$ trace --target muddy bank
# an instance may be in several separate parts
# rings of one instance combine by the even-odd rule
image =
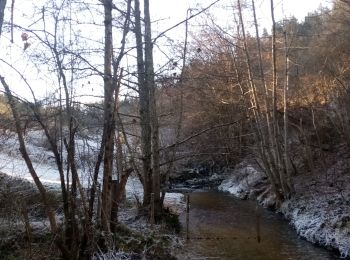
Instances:
[[[311,242],[327,248],[331,250],[337,250],[342,257],[346,258],[350,258],[350,175],[348,174],[350,167],[350,159],[342,154],[337,154],[322,164],[320,168],[311,173],[299,175],[294,177],[294,181],[296,192],[292,199],[285,201],[277,211],[290,221],[290,223],[297,232],[299,236]],[[258,200],[260,204],[265,207],[274,208],[276,202],[275,197],[269,188],[265,174],[259,169],[258,165],[251,161],[247,160],[236,166],[231,173],[221,184],[218,189],[232,194],[241,199],[253,198]]]

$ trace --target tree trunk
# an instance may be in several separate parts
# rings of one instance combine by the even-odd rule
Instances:
[[[144,10],[145,18],[144,16],[145,28],[145,77],[145,83],[148,87],[149,91],[150,107],[150,120],[151,130],[152,164],[152,192],[154,193],[155,215],[156,219],[161,213],[162,205],[161,206],[160,189],[160,163],[159,140],[159,126],[157,113],[156,94],[156,90],[154,70],[153,55],[153,45],[151,33],[151,23],[149,5],[149,0],[144,0]]]
[[[2,31],[2,27],[5,13],[6,1],[7,0],[0,0],[0,36],[1,38]]]
[[[17,111],[15,102],[10,89],[6,82],[4,78],[0,74],[0,81],[4,87],[6,96],[15,122],[16,131],[18,138],[20,148],[19,149],[24,160],[27,166],[28,170],[32,177],[35,184],[38,189],[42,199],[49,222],[51,231],[54,235],[56,244],[62,253],[63,257],[70,257],[70,252],[66,248],[60,236],[58,233],[58,229],[54,211],[50,205],[47,196],[47,192],[45,188],[37,174],[34,168],[31,160],[27,151],[22,131],[21,123],[20,122],[20,118]]]
[[[251,60],[246,37],[244,23],[242,15],[241,5],[241,1],[237,0],[237,4],[239,13],[239,19],[242,31],[243,41],[244,46],[243,50],[245,55],[245,59],[247,67],[249,85],[250,99],[251,108],[253,111],[253,113],[255,124],[253,127],[256,133],[256,141],[258,145],[258,151],[260,155],[264,165],[265,171],[268,177],[273,189],[277,195],[279,189],[278,180],[278,172],[274,158],[269,145],[269,140],[275,141],[275,138],[270,136],[270,130],[266,135],[262,124],[263,122],[263,117],[258,99],[256,85],[253,78],[253,72],[251,66]],[[254,18],[254,19],[256,25],[256,18],[254,1],[252,1]],[[264,82],[262,67],[262,62],[260,65],[260,73],[262,74],[262,78]],[[267,94],[266,92],[265,101],[268,107]],[[268,110],[265,115],[267,119],[269,119]],[[258,30],[256,27],[256,33],[258,38]],[[258,40],[258,45],[260,45],[259,42]],[[261,53],[258,55],[261,56]]]
[[[289,156],[288,141],[288,100],[289,78],[289,50],[287,44],[287,33],[288,32],[284,31],[284,35],[285,59],[285,74],[284,89],[283,93],[284,119],[284,160],[286,175],[286,185],[288,189],[288,194],[285,194],[289,197],[292,195],[289,193],[294,193],[294,190],[291,178],[290,160]]]
[[[105,136],[104,151],[103,179],[102,196],[102,205],[101,209],[102,213],[101,219],[103,231],[110,231],[110,224],[111,198],[111,188],[112,174],[113,162],[114,140],[114,130],[115,126],[114,119],[114,102],[113,87],[112,64],[113,47],[112,40],[112,8],[113,4],[112,0],[104,0],[105,30],[105,39],[104,62],[104,132]]]
[[[283,176],[281,164],[281,155],[278,142],[278,131],[277,106],[277,66],[276,61],[277,63],[276,44],[276,26],[274,12],[274,4],[273,0],[270,0],[270,4],[272,24],[272,43],[271,47],[272,63],[272,119],[273,141],[273,147],[275,164],[279,173],[280,180],[283,191],[286,187],[283,187]]]
[[[140,4],[139,0],[135,0],[135,33],[137,53],[137,64],[138,76],[140,111],[141,137],[142,160],[143,168],[143,185],[144,189],[143,204],[146,209],[150,204],[150,198],[152,191],[152,179],[151,156],[151,136],[150,113],[150,100],[149,85],[145,83],[145,62],[143,56],[143,51],[142,32],[141,25],[140,8]]]
[[[116,226],[118,222],[118,213],[119,203],[121,202],[125,189],[126,184],[129,177],[133,169],[129,168],[131,169],[124,170],[119,179],[120,180],[113,181],[112,188],[112,192],[113,196],[112,197],[111,218],[111,230],[112,232],[116,232]]]

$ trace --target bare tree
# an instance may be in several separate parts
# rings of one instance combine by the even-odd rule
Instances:
[[[16,131],[19,142],[20,147],[20,151],[23,158],[34,181],[34,182],[38,189],[42,198],[50,224],[51,232],[55,235],[56,239],[55,240],[56,244],[61,251],[64,256],[69,257],[70,253],[65,246],[62,240],[61,236],[58,232],[58,227],[55,216],[54,211],[50,205],[47,197],[47,193],[46,189],[42,183],[35,170],[30,157],[29,156],[23,135],[23,130],[21,124],[20,118],[16,108],[15,101],[9,86],[6,82],[4,77],[0,75],[0,80],[5,90],[5,93],[9,103],[13,117],[15,121]]]
[[[102,202],[102,208],[101,206],[102,214],[101,218],[102,220],[102,228],[106,231],[110,231],[110,223],[111,193],[112,171],[113,167],[114,137],[115,124],[114,115],[114,91],[112,67],[113,49],[112,19],[113,0],[107,0],[103,2],[104,9],[105,29],[104,63],[104,141],[103,179]]]
[[[114,97],[118,97],[119,93],[119,89],[122,73],[118,74],[120,62],[125,53],[124,54],[125,44],[125,40],[128,30],[131,6],[131,0],[128,0],[127,5],[127,9],[123,31],[122,45],[118,56],[113,56],[113,32],[112,34],[113,27],[112,20],[113,0],[105,0],[104,3],[105,25],[105,37],[104,60],[104,141],[104,160],[103,179],[102,202],[102,228],[106,231],[110,231],[111,221],[115,222],[115,219],[111,220],[112,204],[112,176],[113,172],[114,150],[115,127],[116,121],[116,101]]]
[[[5,12],[6,2],[8,0],[0,0],[0,36],[1,38],[2,31],[2,27],[4,19]]]
[[[143,43],[140,4],[140,0],[135,0],[135,34],[137,53],[138,86],[139,90],[140,113],[141,135],[142,162],[143,166],[143,177],[142,181],[144,189],[143,204],[145,208],[150,206],[150,202],[152,190],[152,177],[151,154],[151,136],[150,113],[150,99],[149,86],[150,85],[146,84],[145,75],[146,74],[145,67]]]
[[[62,23],[72,23],[70,16],[61,17],[71,6],[51,4],[53,8],[46,6],[41,11],[42,17],[37,22],[43,22],[43,29],[37,30],[28,29],[15,25],[15,27],[31,35],[32,39],[39,42],[39,47],[45,48],[40,52],[34,53],[32,63],[39,62],[38,67],[42,61],[56,74],[59,87],[49,104],[44,110],[37,99],[33,90],[26,80],[24,75],[20,75],[31,91],[33,102],[26,102],[37,124],[41,127],[48,142],[56,163],[60,180],[64,215],[63,232],[58,228],[53,211],[47,203],[45,187],[41,182],[32,165],[31,159],[26,151],[26,146],[23,135],[23,131],[17,109],[15,105],[11,106],[14,119],[16,123],[16,130],[20,144],[20,150],[36,185],[42,194],[44,204],[47,208],[47,214],[51,224],[51,229],[64,258],[75,259],[89,255],[94,248],[94,230],[95,225],[93,217],[95,210],[95,196],[100,165],[104,161],[103,178],[104,182],[102,196],[103,207],[102,216],[102,230],[110,231],[111,222],[116,223],[117,217],[114,213],[118,204],[114,203],[112,196],[119,196],[117,192],[111,193],[113,165],[114,157],[115,119],[117,111],[114,95],[118,97],[122,75],[119,71],[121,61],[125,54],[126,36],[129,30],[129,24],[131,8],[131,0],[127,0],[126,13],[119,11],[125,19],[122,30],[122,43],[118,54],[114,53],[112,42],[112,10],[116,9],[111,1],[104,1],[106,23],[105,40],[105,69],[102,73],[80,53],[72,47],[73,41],[65,42],[66,38],[61,35]],[[92,71],[103,77],[105,85],[104,118],[103,135],[99,152],[95,164],[91,190],[88,197],[79,178],[79,169],[77,165],[76,136],[79,130],[79,118],[76,117],[77,105],[74,94],[74,89],[75,78],[85,71]],[[7,93],[9,103],[13,103],[12,92],[2,76],[1,81]],[[118,184],[121,190],[125,184],[131,170],[127,170]],[[46,26],[48,17],[53,20],[53,27]],[[52,108],[53,113],[45,118],[45,114]],[[12,66],[12,70],[18,71]]]
[[[153,44],[151,30],[151,22],[150,13],[149,0],[145,0],[144,3],[145,37],[144,35],[145,41],[145,83],[149,89],[150,109],[151,140],[152,154],[152,193],[154,194],[155,214],[156,217],[160,215],[162,207],[160,196],[160,159],[159,128],[156,99],[156,89],[154,69],[153,54]]]

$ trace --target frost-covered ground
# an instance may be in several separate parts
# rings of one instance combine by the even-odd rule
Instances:
[[[28,183],[33,181],[31,176],[28,171],[27,167],[19,152],[19,147],[17,139],[13,133],[7,136],[0,135],[0,198],[5,199],[13,193],[19,192],[18,197],[23,196],[23,194],[36,194],[33,184]],[[56,194],[56,190],[60,187],[60,181],[58,172],[52,152],[48,149],[48,145],[41,131],[31,131],[26,134],[26,143],[28,152],[32,160],[35,169],[42,182]],[[77,157],[78,170],[82,184],[87,188],[89,184],[89,178],[93,169],[93,160],[96,156],[96,151],[98,151],[98,140],[93,138],[83,139],[78,138],[76,142],[76,150],[82,157]],[[127,203],[119,209],[119,220],[133,230],[152,236],[155,231],[162,228],[161,226],[151,227],[146,219],[138,217],[138,211],[135,203]],[[0,250],[3,242],[15,241],[25,233],[24,225],[20,219],[20,215],[11,217],[8,212],[2,212],[4,205],[0,204]],[[136,176],[131,176],[128,180],[126,187],[126,193],[128,201],[133,201],[137,197],[138,201],[142,202],[143,190],[142,185]],[[174,212],[181,212],[184,208],[184,196],[180,193],[167,193],[164,200],[164,205],[169,208]],[[48,231],[48,225],[44,213],[41,217],[29,215],[33,235],[38,233],[38,237]],[[163,236],[167,236],[167,239],[171,241],[171,245],[177,246],[181,244],[179,238],[175,235],[165,233]],[[111,256],[126,257],[120,259],[129,259],[130,254],[126,254],[122,252],[110,251]],[[94,259],[106,259],[105,256],[97,254]],[[16,208],[16,204],[12,201],[4,200],[10,202],[10,206]],[[56,215],[57,220],[60,221],[62,215]],[[4,240],[3,234],[7,239]],[[21,180],[28,180],[28,182]]]
[[[260,171],[259,171],[257,167],[250,163],[242,162],[236,166],[231,175],[220,184],[218,188],[219,190],[228,192],[234,195],[239,198],[244,199],[248,198],[248,197],[252,196],[252,191],[261,186],[266,184],[266,179],[264,174]]]
[[[49,146],[42,131],[30,131],[25,136],[26,148],[35,169],[42,182],[49,184],[59,184],[59,176],[53,154],[48,148]],[[14,177],[22,178],[31,181],[32,177],[28,171],[26,165],[19,152],[19,146],[17,137],[14,133],[10,133],[8,136],[2,135],[0,137],[0,171]],[[88,177],[92,171],[92,167],[89,167],[90,158],[98,151],[98,144],[97,140],[84,138],[84,139],[76,139],[76,149],[78,156],[76,162],[81,176],[80,178],[84,186],[88,185]],[[66,155],[65,151],[63,151],[63,157],[67,156]]]
[[[293,198],[284,202],[278,210],[287,218],[300,236],[313,243],[326,247],[326,248],[339,250],[342,257],[350,258],[350,159],[345,157],[344,154],[339,154],[327,162],[327,170],[319,169],[312,174],[310,173],[297,176],[294,179],[296,194]],[[250,163],[246,161],[237,166],[229,177],[219,186],[219,190],[228,192],[242,199],[254,197],[265,206],[272,206],[275,200],[267,185],[265,176],[254,163]]]
[[[48,149],[48,145],[45,137],[42,131],[31,131],[26,134],[25,138],[28,152],[32,160],[35,169],[40,179],[46,186],[59,188],[60,179],[52,152]],[[0,172],[4,173],[10,176],[27,180],[32,182],[32,178],[28,170],[26,165],[19,152],[19,146],[15,133],[11,133],[7,136],[0,136]],[[90,184],[89,176],[92,176],[93,168],[91,163],[95,157],[99,147],[98,138],[93,138],[77,138],[76,143],[76,148],[77,152],[80,156],[77,158],[78,170],[82,184],[86,187]],[[137,177],[131,176],[128,181],[126,187],[126,191],[128,199],[133,199],[137,197],[139,201],[142,201],[143,190],[142,185]],[[183,204],[183,195],[180,193],[167,193],[164,200],[165,205],[173,207],[177,209],[181,209]]]

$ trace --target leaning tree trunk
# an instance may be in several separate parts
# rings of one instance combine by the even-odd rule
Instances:
[[[27,166],[28,170],[31,175],[36,186],[40,194],[45,208],[46,214],[49,220],[49,225],[57,246],[60,250],[63,257],[69,257],[70,253],[65,246],[63,241],[59,233],[58,227],[54,211],[50,205],[47,195],[46,187],[45,188],[35,170],[31,160],[27,151],[27,147],[26,147],[23,135],[23,131],[21,125],[20,118],[16,106],[15,101],[12,95],[10,88],[3,77],[0,74],[0,80],[5,90],[5,94],[7,98],[12,114],[15,124],[16,131],[19,143],[19,149],[22,156]]]

